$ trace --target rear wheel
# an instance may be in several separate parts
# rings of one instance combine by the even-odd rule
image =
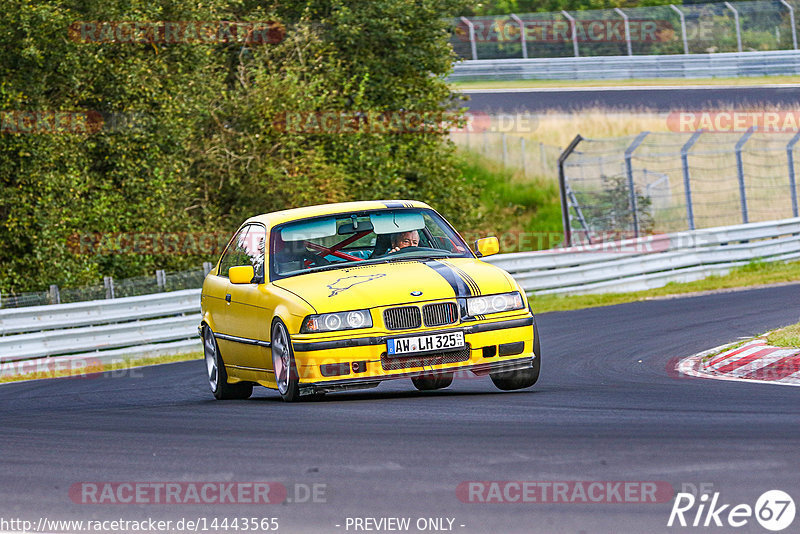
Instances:
[[[285,325],[278,317],[273,321],[271,341],[271,348],[275,378],[278,390],[283,400],[289,402],[297,401],[300,397],[299,390],[298,376],[292,348],[289,335]]]
[[[451,385],[454,377],[453,373],[443,373],[445,374],[431,375],[424,375],[412,378],[412,382],[416,388],[421,391],[427,391],[445,388]]]
[[[227,373],[213,333],[210,328],[206,325],[203,329],[204,353],[209,385],[216,399],[220,400],[233,399],[247,399],[252,395],[253,384],[241,382],[233,384],[228,384],[227,379]]]
[[[534,323],[534,345],[533,350],[536,355],[532,362],[532,366],[529,368],[518,370],[494,373],[490,374],[491,379],[497,388],[506,391],[522,389],[533,386],[538,380],[540,372],[541,356],[538,332]]]

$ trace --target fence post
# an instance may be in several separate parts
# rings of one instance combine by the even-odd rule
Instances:
[[[694,132],[690,138],[683,146],[680,153],[681,155],[682,168],[685,194],[688,226],[689,226],[689,230],[695,230],[695,224],[692,199],[688,161],[688,152],[692,147],[703,132],[703,130],[701,129]]]
[[[114,299],[115,297],[114,284],[112,276],[105,276],[103,278],[106,294],[105,299]]]
[[[574,57],[579,57],[579,50],[578,46],[577,33],[576,20],[566,11],[562,9],[561,14],[569,21],[571,28],[572,41],[573,43]]]
[[[157,285],[159,289],[159,291],[163,291],[165,290],[166,282],[165,271],[163,270],[156,270],[156,277]]]
[[[61,304],[60,294],[59,287],[54,284],[49,286],[49,299],[51,304]]]
[[[572,243],[572,239],[569,214],[569,206],[567,200],[567,194],[566,179],[564,169],[564,164],[566,160],[572,153],[583,138],[578,134],[570,143],[566,149],[559,155],[558,162],[559,183],[562,214],[562,222],[564,230],[565,242],[566,246],[570,247]]]
[[[525,60],[528,58],[526,37],[524,23],[516,14],[512,13],[510,16],[514,21],[518,23],[520,30],[520,37],[522,52],[522,56]]]
[[[203,262],[203,266],[204,276],[208,276],[209,272],[210,273],[214,266],[211,262]]]
[[[520,136],[520,152],[521,164],[523,173],[523,177],[527,177],[526,161],[525,154],[525,138]]]
[[[469,33],[469,38],[471,46],[471,52],[473,61],[478,59],[477,55],[475,31],[473,23],[466,18],[462,16],[460,20],[467,25]]]
[[[501,132],[502,152],[502,162],[504,169],[507,165],[508,155],[507,136],[505,132]]]
[[[790,191],[792,204],[793,216],[798,218],[798,205],[794,163],[793,150],[795,145],[800,139],[800,132],[797,132],[789,142],[786,147],[790,185]]]
[[[734,6],[727,1],[726,0],[725,4],[734,14],[734,20],[736,27],[736,31],[738,52],[742,53],[742,46],[740,26],[739,16],[738,12]]]
[[[796,50],[798,49],[796,28],[795,25],[794,8],[785,0],[780,0],[781,4],[785,6],[789,10],[791,31],[792,35],[793,45],[793,49]]]
[[[649,133],[647,130],[639,134],[625,151],[625,163],[629,189],[629,201],[633,217],[634,237],[639,237],[639,227],[638,208],[632,166],[632,154],[641,144]]]
[[[546,154],[543,141],[539,143],[540,151],[540,160],[542,175],[546,175]]]
[[[670,4],[670,8],[677,12],[680,18],[681,24],[681,30],[682,38],[684,49],[684,54],[688,55],[689,53],[687,35],[686,29],[685,16],[683,12],[678,8],[674,5]]]
[[[751,126],[737,142],[735,149],[740,195],[742,218],[744,224],[748,224],[748,212],[745,186],[744,179],[743,165],[741,153],[744,145],[753,133],[756,128]]]
[[[631,41],[629,20],[627,15],[619,8],[614,8],[614,11],[620,15],[623,19],[624,23],[625,38],[627,46],[627,51],[629,56],[632,56],[632,45]]]

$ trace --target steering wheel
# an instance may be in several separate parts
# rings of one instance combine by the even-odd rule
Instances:
[[[386,253],[387,255],[391,254],[411,252],[415,252],[425,250],[435,250],[428,247],[411,246],[407,246],[400,249],[396,251],[392,251],[391,249]]]

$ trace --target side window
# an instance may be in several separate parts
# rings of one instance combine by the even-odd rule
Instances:
[[[266,244],[266,228],[257,224],[251,226],[246,238],[245,246],[247,254],[249,258],[249,264],[253,265],[256,277],[264,280],[264,264]]]
[[[246,249],[247,239],[247,235],[252,226],[248,225],[240,229],[225,251],[220,261],[219,276],[228,277],[228,272],[231,266],[250,265],[250,259]]]
[[[220,265],[219,275],[227,277],[230,268],[236,266],[242,266],[253,265],[256,277],[263,279],[264,271],[264,256],[266,237],[266,231],[264,227],[257,224],[246,226],[240,230],[224,253],[221,260]]]

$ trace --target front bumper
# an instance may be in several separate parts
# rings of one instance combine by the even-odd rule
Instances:
[[[400,332],[355,338],[315,339],[304,335],[292,340],[300,387],[309,392],[333,391],[348,389],[372,387],[385,380],[454,372],[467,372],[472,375],[529,368],[538,355],[534,353],[536,331],[532,315],[505,318],[489,322],[464,323],[448,328],[410,332]],[[413,335],[454,332],[464,332],[465,348],[433,353],[419,353],[396,357],[387,356],[386,343],[387,339]],[[322,373],[330,368],[338,371]]]
[[[381,381],[395,379],[412,378],[423,375],[428,376],[448,372],[470,372],[479,377],[490,373],[522,370],[531,368],[536,356],[527,356],[504,361],[488,362],[482,362],[477,364],[457,366],[435,371],[413,371],[394,374],[380,377],[367,377],[353,378],[315,383],[300,383],[300,391],[302,395],[358,389],[364,389],[377,387]]]

